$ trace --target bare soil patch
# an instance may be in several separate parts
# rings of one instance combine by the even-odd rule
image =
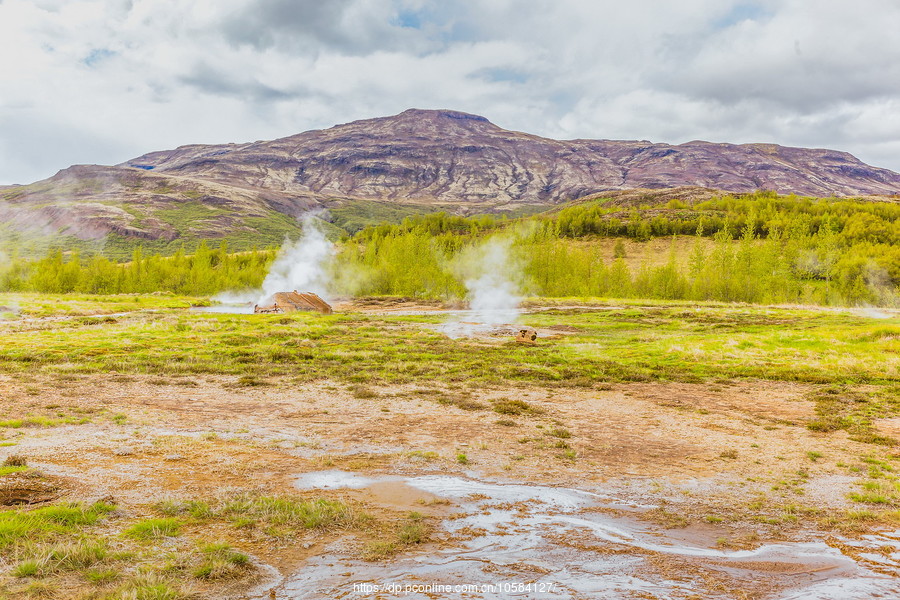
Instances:
[[[648,527],[663,530],[699,526],[736,547],[772,540],[816,537],[814,521],[771,518],[787,503],[823,513],[848,509],[846,484],[849,466],[872,452],[872,446],[848,440],[845,432],[815,433],[804,428],[815,413],[802,384],[756,381],[717,384],[639,383],[575,389],[532,386],[473,390],[463,386],[368,386],[366,395],[346,384],[323,382],[298,385],[286,378],[272,378],[266,386],[242,387],[235,378],[207,376],[182,378],[69,376],[65,379],[1,376],[0,411],[5,415],[84,415],[84,422],[0,429],[0,439],[16,445],[0,447],[0,458],[16,452],[47,478],[0,477],[0,503],[38,503],[58,498],[74,500],[108,498],[135,514],[148,514],[151,503],[168,499],[213,498],[227,490],[294,494],[297,475],[323,469],[394,475],[450,474],[490,481],[521,482],[601,491],[632,502],[661,507],[662,512],[647,516]],[[332,490],[328,495],[353,501],[386,520],[414,510],[436,520],[453,517],[453,506],[436,495],[392,485],[374,485],[360,490]],[[348,533],[325,532],[275,545],[250,537],[240,540],[242,549],[287,575],[313,556],[320,556]],[[717,586],[762,598],[773,586],[730,575],[727,569],[715,573]],[[660,574],[687,568],[683,559],[657,555],[653,560]],[[493,409],[512,398],[535,410],[506,414]],[[772,573],[803,573],[803,566],[772,564]],[[435,536],[436,547],[454,540]],[[752,517],[752,513],[773,519],[770,523]],[[228,593],[246,594],[245,587]]]

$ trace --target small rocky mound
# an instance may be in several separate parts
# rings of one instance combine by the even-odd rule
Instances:
[[[50,501],[59,496],[59,489],[56,484],[33,472],[25,471],[10,474],[0,477],[0,505],[5,506],[27,504],[33,504]]]

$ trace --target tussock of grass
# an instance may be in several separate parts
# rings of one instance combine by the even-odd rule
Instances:
[[[174,518],[154,518],[141,521],[132,525],[124,531],[124,535],[136,539],[145,539],[143,540],[156,539],[162,537],[172,537],[180,535],[180,524],[178,520]]]
[[[389,558],[415,545],[427,542],[430,535],[431,529],[421,513],[411,511],[394,529],[387,539],[383,539],[371,542],[363,548],[363,559],[370,561],[375,561]]]
[[[441,394],[436,397],[438,404],[454,406],[463,410],[472,411],[483,410],[487,408],[485,404],[472,399],[464,395],[451,395]]]
[[[493,410],[499,414],[512,415],[529,415],[542,414],[542,410],[530,404],[523,400],[517,399],[512,399],[502,398],[493,402]]]
[[[353,397],[359,399],[369,399],[378,398],[380,395],[369,387],[362,385],[352,385],[349,389]]]
[[[230,545],[224,542],[202,544],[200,549],[204,556],[204,561],[192,571],[195,578],[212,580],[237,577],[244,573],[249,565],[249,558],[246,554],[233,550]]]
[[[645,512],[642,517],[662,526],[667,529],[677,529],[687,527],[689,523],[688,519],[684,516],[678,513],[670,511],[662,507],[658,507]]]
[[[192,500],[184,502],[172,500],[165,500],[156,505],[157,510],[168,516],[189,515],[197,519],[203,519],[212,516],[212,511],[208,502]]]
[[[35,541],[57,533],[71,533],[84,526],[93,525],[116,508],[111,505],[100,502],[89,506],[74,504],[64,504],[52,505],[30,510],[16,510],[0,512],[0,549],[21,541]]]
[[[225,510],[227,514],[256,518],[275,525],[288,525],[310,529],[352,525],[360,517],[350,507],[342,502],[324,499],[304,500],[298,498],[265,496],[248,499],[234,500],[226,505]]]
[[[270,386],[271,383],[255,375],[243,375],[233,384],[238,387],[259,387]]]
[[[180,600],[185,597],[172,583],[159,575],[151,574],[141,574],[116,590],[112,597],[118,600]]]
[[[47,562],[51,564],[56,568],[63,570],[80,570],[94,565],[106,559],[108,552],[106,544],[101,540],[80,540],[82,541],[64,543],[52,547],[47,555]]]
[[[879,510],[863,509],[861,510],[849,510],[841,514],[831,515],[819,520],[820,526],[845,532],[858,532],[867,531],[874,525],[882,525],[894,527],[900,524],[900,510]]]
[[[8,467],[23,467],[27,466],[27,461],[24,456],[18,455],[10,455],[3,461],[3,466]]]
[[[28,598],[47,598],[49,599],[57,597],[57,586],[50,582],[35,580],[37,581],[32,581],[20,591]]]
[[[550,430],[547,433],[548,436],[556,437],[562,439],[568,439],[572,437],[571,432],[564,428],[560,427],[555,427]]]
[[[431,451],[411,451],[406,454],[411,458],[418,459],[427,461],[431,461],[436,460],[440,458],[437,452]]]
[[[41,573],[42,568],[42,564],[40,561],[33,559],[29,559],[21,562],[13,568],[12,573],[13,576],[18,578],[33,577]]]
[[[853,501],[862,503],[890,505],[900,505],[900,482],[881,480],[871,480],[862,483],[863,491],[859,492],[852,492],[847,496]]]
[[[85,579],[89,582],[100,585],[115,581],[121,578],[121,573],[115,569],[95,569],[84,572]]]
[[[298,497],[284,496],[265,496],[239,495],[212,503],[194,500],[183,502],[168,500],[157,505],[157,509],[167,515],[189,515],[198,520],[211,519],[223,519],[231,521],[235,526],[248,527],[257,526],[262,528],[324,529],[338,527],[350,527],[358,525],[365,521],[368,517],[343,502],[320,498],[311,500]]]

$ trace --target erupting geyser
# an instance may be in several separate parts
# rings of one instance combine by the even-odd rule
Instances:
[[[334,245],[326,239],[324,234],[315,223],[315,214],[306,214],[302,220],[302,236],[296,242],[284,244],[281,249],[262,285],[261,293],[256,301],[258,305],[272,305],[275,294],[295,290],[311,293],[328,300],[328,277],[326,266],[334,251]]]
[[[458,268],[468,292],[470,312],[462,316],[458,316],[444,324],[441,330],[451,338],[465,337],[487,332],[497,326],[515,323],[520,314],[518,286],[511,274],[518,272],[509,255],[510,240],[500,238],[492,238],[483,244],[461,253]]]

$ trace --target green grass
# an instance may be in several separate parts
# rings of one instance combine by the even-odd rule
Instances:
[[[90,422],[90,419],[83,417],[77,417],[69,416],[61,418],[55,418],[39,415],[35,416],[29,416],[5,420],[0,420],[0,428],[9,428],[16,429],[24,427],[54,427],[69,424],[84,424]]]
[[[852,492],[847,496],[852,500],[856,502],[871,504],[878,504],[895,506],[900,505],[900,482],[893,478],[887,479],[872,479],[861,482],[862,491],[856,492]]]
[[[0,323],[0,373],[41,372],[52,374],[132,373],[165,376],[216,374],[234,376],[240,385],[253,385],[270,376],[285,376],[297,383],[326,379],[339,380],[353,387],[357,396],[367,400],[372,386],[401,384],[496,385],[536,383],[546,387],[600,387],[616,382],[668,381],[691,382],[749,379],[804,382],[816,386],[809,398],[816,402],[818,415],[808,426],[823,433],[843,428],[860,441],[889,444],[893,442],[877,435],[871,423],[876,419],[900,414],[900,337],[884,334],[900,327],[900,319],[873,320],[847,313],[786,308],[672,302],[618,303],[614,310],[593,310],[604,302],[590,301],[575,309],[555,308],[524,316],[522,320],[535,327],[567,325],[573,333],[526,347],[509,341],[489,344],[467,338],[449,340],[431,327],[446,319],[440,315],[386,316],[355,314],[236,315],[189,313],[166,310],[143,312],[106,322],[53,321],[23,331],[15,322]],[[505,416],[538,414],[541,408],[520,399],[501,398],[489,407]],[[437,392],[427,398],[470,410],[488,408],[462,393]],[[0,422],[4,427],[24,427],[28,419],[19,417]],[[35,417],[34,425],[50,425],[55,417]],[[141,306],[152,297],[135,296],[130,302]]]
[[[427,542],[430,536],[431,528],[421,513],[411,511],[406,517],[394,526],[393,530],[384,535],[381,539],[367,543],[363,551],[364,560],[375,561],[389,558],[412,546]]]
[[[502,398],[494,401],[492,407],[494,411],[500,414],[511,415],[526,415],[541,414],[542,410],[522,400],[516,399],[511,400],[506,398]]]
[[[31,510],[13,510],[0,512],[0,549],[20,541],[41,539],[55,533],[72,533],[85,526],[94,525],[115,509],[113,505],[100,502],[91,505],[75,504],[59,504],[46,506]]]
[[[207,226],[216,224],[215,217],[227,215],[229,211],[205,205],[198,201],[180,202],[175,208],[157,210],[153,212],[153,216],[170,225],[180,238],[191,237],[192,232],[198,225]]]
[[[29,467],[25,466],[0,466],[0,476],[2,476],[14,473],[27,471]]]
[[[152,518],[134,524],[123,532],[127,536],[136,539],[142,539],[146,540],[164,537],[172,537],[180,535],[180,522],[174,518]]]
[[[412,205],[399,205],[394,203],[371,201],[358,200],[354,201],[342,201],[339,206],[329,207],[332,223],[336,226],[351,234],[355,233],[367,226],[382,223],[398,223],[408,216],[439,211],[444,207],[430,205],[421,207]]]
[[[92,569],[84,572],[84,576],[86,580],[92,583],[100,585],[115,581],[121,578],[121,574],[118,570],[112,569]]]
[[[250,560],[247,555],[232,549],[230,545],[224,542],[202,544],[200,549],[204,557],[202,563],[193,570],[193,577],[200,579],[219,579],[236,577],[241,575],[249,564]]]
[[[142,295],[126,294],[106,295],[71,294],[57,295],[24,293],[0,293],[0,306],[16,306],[19,312],[18,317],[39,317],[60,316],[83,317],[135,311],[180,308],[187,308],[193,306],[207,306],[211,304],[208,298],[187,297],[167,293]],[[74,325],[109,325],[114,321],[77,321]]]
[[[816,403],[817,418],[806,425],[812,431],[824,432],[846,430],[854,440],[885,445],[895,445],[897,441],[877,433],[872,424],[873,419],[889,417],[897,413],[900,408],[900,387],[894,384],[875,390],[857,390],[845,385],[824,387],[809,394],[808,398]],[[818,459],[810,453],[810,461]]]
[[[511,344],[487,345],[468,339],[450,340],[418,324],[440,323],[441,316],[402,317],[354,315],[229,315],[149,313],[97,327],[66,323],[52,324],[25,336],[0,324],[0,371],[43,370],[49,372],[123,372],[171,375],[213,373],[241,376],[289,375],[305,381],[330,377],[356,384],[449,382],[498,383],[520,381],[572,386],[619,381],[700,381],[724,378],[755,378],[829,384],[874,383],[897,387],[900,359],[895,352],[900,342],[893,339],[861,344],[856,338],[875,327],[870,320],[846,315],[784,309],[713,307],[687,312],[677,307],[630,308],[614,311],[551,310],[526,317],[535,326],[565,324],[577,327],[580,333],[532,347]],[[518,399],[495,402],[494,409],[504,414],[524,414],[535,410]],[[870,406],[877,402],[885,415],[897,409],[894,399],[867,399]],[[736,340],[751,335],[757,342],[753,349],[737,350]],[[180,332],[176,326],[187,320],[190,330]]]
[[[288,497],[263,496],[239,498],[231,501],[224,506],[224,514],[257,519],[276,526],[288,526],[309,529],[345,526],[353,524],[358,517],[348,505],[342,502],[323,499],[310,500]]]
[[[571,432],[564,428],[560,427],[555,427],[548,431],[547,435],[558,438],[563,439],[568,439],[572,437]]]
[[[165,539],[181,535],[183,526],[228,529],[228,522],[245,518],[252,531],[242,530],[241,536],[278,541],[293,540],[301,529],[315,529],[324,532],[335,529],[354,528],[361,533],[371,526],[372,518],[340,501],[296,496],[241,496],[213,500],[164,501],[155,507],[167,516],[122,524],[120,518],[105,520],[116,507],[102,503],[88,505],[68,503],[54,504],[32,509],[0,510],[0,552],[8,567],[0,581],[0,598],[15,597],[30,588],[58,598],[57,589],[72,590],[73,574],[87,586],[98,586],[92,591],[79,590],[78,598],[171,599],[193,597],[191,587],[202,581],[210,585],[231,585],[228,580],[247,577],[255,569],[249,556],[224,541],[190,543],[187,539]],[[409,526],[398,534],[402,544],[414,544],[421,537],[411,516],[402,522]]]
[[[157,574],[141,574],[126,584],[117,589],[112,597],[132,600],[179,600],[185,597],[173,584]]]
[[[40,561],[33,559],[29,559],[21,562],[13,568],[12,573],[13,576],[19,578],[33,577],[41,573],[42,569],[42,564]]]
[[[357,526],[369,518],[345,503],[323,498],[307,499],[300,497],[282,496],[239,495],[214,502],[191,500],[182,502],[170,500],[159,503],[156,508],[165,515],[182,517],[189,516],[200,523],[209,520],[226,520],[243,527],[256,527],[262,530],[281,531],[308,529],[325,529]]]

